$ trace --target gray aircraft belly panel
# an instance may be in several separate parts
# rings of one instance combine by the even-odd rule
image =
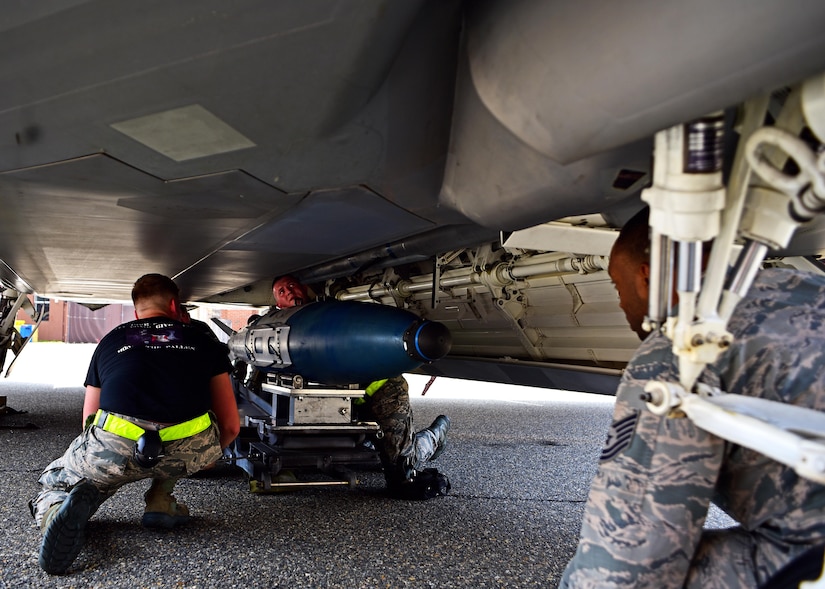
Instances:
[[[300,200],[300,196],[287,195],[238,171],[167,183],[102,154],[59,163],[0,174],[0,208],[5,212],[0,221],[0,257],[41,293],[59,297],[64,292],[101,298],[128,299],[132,282],[143,272],[161,272],[173,275],[199,259],[259,225],[263,219],[285,211]]]

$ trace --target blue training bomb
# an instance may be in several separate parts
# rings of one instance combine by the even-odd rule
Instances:
[[[230,337],[228,344],[232,356],[265,371],[299,374],[307,381],[336,385],[363,383],[398,375],[444,357],[449,351],[451,343],[450,331],[443,324],[421,319],[409,311],[370,303],[332,301],[312,303],[287,309],[272,311]]]

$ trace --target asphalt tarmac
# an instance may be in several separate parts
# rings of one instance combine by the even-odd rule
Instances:
[[[26,348],[10,379],[0,382],[0,390],[10,408],[24,413],[0,415],[0,587],[20,587],[285,588],[554,587],[575,549],[584,503],[612,410],[613,398],[437,379],[425,397],[420,395],[427,377],[410,377],[411,395],[417,428],[423,428],[442,412],[453,419],[448,448],[434,465],[451,478],[451,494],[424,502],[393,500],[384,495],[383,476],[377,472],[361,473],[356,488],[328,487],[274,494],[253,494],[242,471],[227,466],[180,482],[175,496],[189,506],[193,519],[188,526],[167,533],[143,529],[140,524],[147,481],[126,486],[102,506],[87,526],[88,542],[65,576],[49,576],[37,566],[40,535],[26,504],[38,489],[37,479],[46,464],[61,454],[79,430],[85,370],[94,345],[41,343]]]

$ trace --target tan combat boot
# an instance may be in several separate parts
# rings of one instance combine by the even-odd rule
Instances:
[[[178,502],[171,493],[178,479],[153,479],[150,487],[144,495],[146,505],[142,521],[143,526],[149,528],[171,529],[177,526],[185,524],[190,520],[188,508],[183,504]]]

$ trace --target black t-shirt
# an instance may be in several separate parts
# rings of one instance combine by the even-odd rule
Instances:
[[[85,384],[101,388],[100,408],[140,419],[168,423],[177,423],[197,417],[211,408],[210,380],[214,376],[232,371],[226,348],[208,337],[198,328],[164,317],[154,317],[129,322],[116,327],[100,341],[92,357]]]

